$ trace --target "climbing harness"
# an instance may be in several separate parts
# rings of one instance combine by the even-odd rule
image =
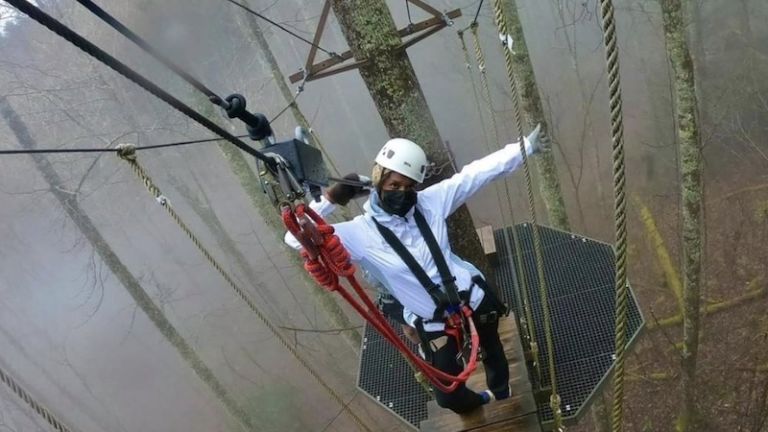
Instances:
[[[434,283],[423,268],[393,232],[374,218],[372,219],[377,229],[384,239],[403,261],[431,298],[435,304],[435,309],[432,319],[434,321],[440,321],[447,310],[458,307],[461,301],[455,282],[455,277],[451,274],[444,256],[438,245],[433,233],[423,215],[418,209],[414,209],[413,216],[419,230],[429,249],[439,273],[445,291],[440,289],[440,284]]]
[[[455,277],[451,274],[444,256],[430,227],[423,215],[418,209],[414,209],[413,217],[419,230],[429,249],[439,273],[444,291],[440,289],[440,284],[434,283],[423,268],[394,233],[374,218],[372,219],[383,238],[403,261],[436,305],[432,318],[426,322],[445,322],[445,333],[453,337],[461,353],[471,338],[466,334],[467,324],[462,306],[462,301],[468,301],[469,297],[461,298],[455,283]],[[416,328],[423,330],[423,321],[420,317]]]
[[[323,220],[314,210],[302,203],[295,206],[286,201],[281,206],[282,219],[287,229],[302,245],[301,255],[305,260],[305,268],[318,283],[330,291],[338,292],[358,313],[420,371],[439,391],[448,393],[455,390],[468,379],[477,366],[477,357],[479,345],[479,337],[471,317],[472,311],[468,306],[462,306],[460,311],[466,319],[469,329],[471,346],[469,360],[463,371],[457,375],[450,375],[436,368],[413,353],[400,338],[380,311],[364,291],[355,276],[355,266],[351,263],[349,254],[334,233],[334,228]],[[340,282],[340,278],[346,279],[357,297],[356,299]]]

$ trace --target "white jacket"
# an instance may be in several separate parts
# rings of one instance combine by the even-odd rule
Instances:
[[[392,231],[420,264],[434,282],[440,283],[441,279],[432,256],[412,217],[413,209],[404,217],[389,214],[380,209],[378,196],[374,190],[364,207],[365,213],[350,221],[334,224],[335,232],[349,252],[353,262],[358,264],[386,287],[389,291],[404,307],[404,319],[412,325],[419,316],[427,320],[432,319],[435,309],[435,303],[403,261],[381,236],[370,217],[375,217],[378,222]],[[453,254],[449,245],[446,218],[484,186],[496,179],[512,172],[522,164],[519,143],[512,143],[491,154],[464,166],[460,172],[419,192],[416,206],[422,213],[430,225],[448,263],[450,271],[456,278],[456,285],[459,291],[468,290],[472,284],[472,277],[481,274],[477,268]],[[323,217],[332,213],[336,206],[323,197],[320,202],[313,202],[309,205]],[[476,309],[484,295],[481,289],[473,289],[470,300],[470,306]],[[302,247],[292,234],[286,233],[284,242],[296,249]],[[425,324],[425,331],[441,331],[445,326],[437,321]],[[530,146],[526,140],[526,148],[530,154]]]

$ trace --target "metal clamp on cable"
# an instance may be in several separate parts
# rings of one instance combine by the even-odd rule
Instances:
[[[267,168],[277,181],[283,196],[278,198],[282,201],[291,202],[302,198],[306,195],[303,187],[293,174],[291,164],[280,154],[270,152],[264,154],[271,158],[274,162],[273,166],[268,166]]]
[[[233,94],[226,97],[223,101],[217,97],[210,97],[211,102],[222,107],[229,118],[238,118],[244,122],[250,138],[257,141],[265,139],[274,135],[269,122],[263,114],[249,112],[246,108],[246,101],[245,97],[239,94]]]

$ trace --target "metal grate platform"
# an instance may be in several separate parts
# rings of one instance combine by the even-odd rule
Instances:
[[[545,271],[553,323],[558,390],[562,401],[563,418],[569,423],[575,423],[585,411],[592,397],[604,382],[613,363],[615,318],[614,257],[612,246],[566,232],[540,226],[540,232],[545,258]],[[366,325],[357,387],[415,428],[427,417],[427,403],[431,398],[414,379],[412,370],[398,352],[373,329]],[[547,356],[541,309],[538,293],[538,280],[533,253],[531,225],[521,224],[516,227],[521,243],[525,275],[531,295],[536,336],[540,349],[539,357],[542,367],[542,383],[546,387],[550,381],[547,367]],[[503,296],[512,306],[518,319],[524,316],[514,295],[516,276],[512,257],[511,228],[507,228],[509,244],[505,241],[504,229],[494,232],[499,265],[496,269],[496,279]],[[633,342],[643,324],[643,319],[630,289],[628,341]],[[544,425],[552,421],[552,414],[546,402],[539,405],[539,417]],[[400,333],[400,325],[392,323],[393,327]]]
[[[612,246],[566,232],[540,226],[539,230],[543,248],[548,297],[552,319],[558,392],[561,396],[563,419],[568,423],[575,423],[584,412],[592,397],[605,381],[612,366],[615,340],[615,310],[614,255]],[[550,384],[542,310],[538,292],[538,277],[534,257],[531,224],[516,225],[516,231],[521,244],[523,268],[529,291],[537,343],[540,350],[539,359],[542,387]],[[513,288],[517,277],[512,259],[514,254],[511,229],[495,231],[499,265],[496,278],[505,298],[509,300],[518,318],[525,317]],[[644,323],[633,294],[630,288],[627,337],[631,345]],[[552,414],[547,401],[539,405],[539,417],[544,425],[552,420]]]
[[[361,353],[358,381],[358,387],[383,406],[408,423],[417,428],[421,421],[427,419],[427,403],[431,398],[420,384],[415,380],[413,371],[397,350],[389,343],[374,329],[366,323]],[[390,324],[398,333],[415,354],[417,352],[416,345],[411,344],[403,338],[400,325],[390,320]]]

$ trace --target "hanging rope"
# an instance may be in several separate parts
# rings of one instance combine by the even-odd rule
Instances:
[[[26,0],[5,0],[10,4],[42,25],[117,72],[168,104],[183,114],[187,116],[247,153],[268,164],[274,163],[272,160],[191,108],[161,88],[98,47],[43,11],[33,4]]]
[[[22,388],[13,378],[0,367],[0,380],[18,397],[26,403],[55,430],[61,432],[71,432],[71,430],[59,420],[46,408],[41,404],[32,398],[29,393]]]
[[[492,103],[491,94],[487,78],[485,59],[479,39],[478,30],[479,26],[476,22],[469,27],[473,37],[473,45],[475,52],[476,60],[480,75],[480,81],[483,94],[491,121],[494,136],[494,140],[497,146],[501,145],[495,111]]]
[[[464,57],[466,67],[469,73],[470,81],[472,88],[477,111],[481,122],[481,131],[483,135],[483,140],[486,147],[490,152],[490,147],[488,135],[485,126],[485,122],[480,103],[480,99],[472,70],[472,66],[470,56],[464,37],[464,29],[457,32],[459,37]]]
[[[246,303],[248,307],[275,337],[293,356],[299,363],[334,400],[346,410],[349,415],[363,431],[372,431],[347,405],[340,395],[330,386],[320,376],[260,310],[249,296],[234,280],[218,262],[175,211],[166,198],[138,162],[134,146],[125,144],[117,146],[118,156],[125,160],[150,193],[162,206],[203,255],[213,268],[217,270],[238,297]]]
[[[505,214],[501,208],[501,193],[497,185],[495,185],[496,192],[503,223],[505,227],[503,232],[506,249],[511,253],[513,245],[515,254],[514,260],[518,282],[515,286],[518,300],[524,312],[521,322],[523,326],[523,334],[527,341],[534,360],[534,366],[539,383],[542,380],[538,362],[538,345],[535,338],[535,327],[530,306],[530,292],[527,286],[527,282],[522,262],[522,250],[516,230],[511,194],[509,188],[508,182],[504,179],[504,185],[511,224],[507,224]],[[480,78],[486,102],[487,110],[491,118],[497,146],[501,147],[502,143],[498,134],[495,110],[492,103],[490,88],[488,84],[485,59],[478,32],[478,24],[474,22],[469,26],[472,33],[476,59],[480,73]],[[468,66],[469,64],[469,54],[464,43],[463,34],[460,34],[463,49]],[[489,153],[491,151],[487,141],[487,135],[483,129],[486,140],[486,144]],[[479,99],[475,90],[476,102],[480,112]],[[512,235],[511,243],[509,234],[507,226],[511,227]],[[474,81],[471,76],[474,91]]]
[[[624,371],[625,358],[628,299],[627,274],[626,200],[622,100],[620,85],[618,47],[614,14],[614,8],[611,0],[600,0],[600,8],[608,74],[608,83],[613,152],[614,198],[616,273],[615,285],[616,293],[616,305],[615,361],[613,379],[612,431],[621,432],[623,425]]]
[[[525,149],[523,131],[523,122],[521,113],[520,102],[514,71],[511,46],[507,46],[509,42],[506,20],[500,0],[493,0],[494,18],[503,42],[502,48],[504,52],[506,69],[511,88],[511,96],[513,100],[514,114],[520,142],[529,206],[531,214],[533,242],[539,285],[539,292],[544,321],[544,329],[547,347],[548,361],[551,390],[550,407],[552,411],[555,430],[564,430],[562,423],[562,414],[557,386],[551,318],[549,306],[544,268],[544,259],[540,236],[538,228],[534,197],[529,160]]]

